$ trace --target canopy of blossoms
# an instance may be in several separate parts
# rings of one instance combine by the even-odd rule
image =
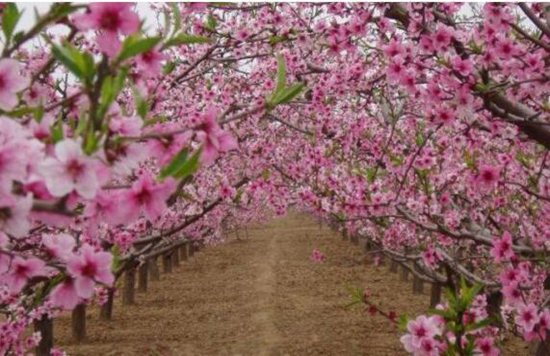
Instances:
[[[26,31],[17,31],[22,9],[11,3],[2,6],[2,56],[0,64],[0,309],[5,318],[0,324],[0,354],[24,354],[38,343],[38,334],[28,339],[27,328],[34,322],[102,296],[126,270],[150,254],[178,241],[223,242],[222,227],[266,219],[271,213],[284,214],[291,205],[338,224],[346,233],[365,237],[378,252],[403,264],[421,279],[446,286],[451,296],[433,313],[408,322],[402,341],[406,350],[415,355],[498,355],[499,336],[506,330],[530,340],[545,340],[549,331],[550,171],[546,163],[550,144],[550,8],[543,4],[343,4],[262,4],[151,4],[158,23],[147,29],[132,3],[54,4]],[[488,299],[499,298],[498,312],[488,318]]]

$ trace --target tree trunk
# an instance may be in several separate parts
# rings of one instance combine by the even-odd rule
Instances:
[[[159,281],[160,279],[160,273],[158,263],[158,257],[153,257],[149,262],[149,270],[151,281]]]
[[[138,291],[143,293],[147,292],[148,286],[148,279],[149,265],[149,261],[145,260],[143,264],[139,267],[138,282]]]
[[[178,249],[176,247],[171,254],[171,258],[173,263],[173,266],[174,268],[179,267],[180,262],[179,257]]]
[[[171,273],[172,271],[172,265],[170,253],[166,253],[163,257],[163,272],[166,273]]]
[[[188,258],[187,251],[187,242],[180,247],[180,257],[181,261],[186,262]]]
[[[123,305],[131,305],[135,303],[135,280],[136,270],[135,266],[131,266],[130,268],[126,270],[125,275],[123,294]]]
[[[358,238],[356,234],[352,234],[351,236],[350,234],[350,238],[351,242],[355,245],[358,245],[359,243],[359,242]]]
[[[405,282],[409,280],[409,270],[405,267],[403,266],[401,271],[400,280],[403,282]]]
[[[105,304],[101,307],[100,312],[100,318],[103,320],[110,320],[112,319],[112,315],[114,298],[115,289],[113,288],[109,288],[108,293],[107,300]]]
[[[34,328],[35,332],[40,332],[41,336],[41,339],[35,350],[37,356],[50,356],[51,351],[53,347],[53,343],[54,339],[53,334],[53,320],[46,315],[43,315],[41,319],[34,321]]]
[[[533,356],[546,356],[550,355],[550,332],[547,332],[546,339],[545,341],[539,341],[535,342],[533,346],[532,351]]]
[[[423,280],[422,280],[418,277],[415,274],[413,277],[413,294],[422,294],[424,291],[424,285]]]
[[[84,342],[86,339],[86,304],[78,304],[72,312],[72,331],[73,341],[78,344]]]
[[[345,241],[349,240],[348,239],[348,233],[347,229],[344,229],[342,232],[342,239]]]
[[[399,264],[397,263],[398,262],[392,259],[390,265],[390,272],[395,273],[399,272],[398,271],[398,268]]]
[[[441,298],[442,290],[441,284],[440,284],[436,282],[432,284],[431,291],[430,308],[434,308],[441,302]]]
[[[190,242],[188,248],[189,246],[189,257],[193,257],[194,255],[195,249],[194,242]]]

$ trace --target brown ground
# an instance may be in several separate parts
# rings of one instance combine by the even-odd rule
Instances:
[[[74,355],[106,355],[110,356],[129,355],[255,355],[404,355],[399,339],[401,333],[387,320],[379,316],[371,317],[362,307],[342,308],[351,298],[346,290],[347,286],[368,287],[373,293],[373,298],[384,310],[393,310],[415,315],[425,312],[429,302],[428,287],[424,295],[412,295],[410,283],[401,283],[398,276],[389,272],[387,266],[377,266],[363,264],[361,249],[343,240],[325,226],[320,230],[318,223],[302,215],[293,215],[270,222],[267,226],[249,228],[250,239],[242,241],[233,240],[225,244],[203,250],[191,260],[183,264],[171,274],[162,274],[160,282],[152,282],[147,294],[138,294],[136,306],[122,306],[118,297],[115,302],[114,315],[112,322],[98,320],[98,310],[91,308],[88,319],[88,342],[78,346],[72,345],[70,339],[70,319],[68,315],[56,322],[56,344]],[[328,257],[323,264],[312,264],[309,259],[313,248],[319,248]],[[527,352],[519,345],[507,345],[506,355],[523,355]]]

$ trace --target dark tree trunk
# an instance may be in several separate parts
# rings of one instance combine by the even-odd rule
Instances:
[[[441,301],[442,288],[440,284],[436,282],[432,284],[431,291],[430,308],[435,308]]]
[[[35,350],[37,356],[50,356],[51,351],[53,347],[54,338],[53,335],[53,320],[46,315],[43,315],[42,318],[34,322],[34,328],[35,332],[40,332],[41,336],[41,339]]]
[[[136,270],[135,266],[132,266],[126,270],[125,275],[123,294],[123,305],[131,305],[135,303],[135,288]]]
[[[138,282],[138,291],[143,293],[147,291],[148,287],[148,283],[149,263],[151,263],[147,260],[145,260],[143,264],[139,267]]]
[[[160,279],[160,273],[158,263],[158,257],[153,257],[149,262],[149,269],[151,281],[159,281]]]
[[[186,262],[188,258],[187,251],[187,242],[180,247],[180,257],[181,261]]]
[[[172,266],[171,257],[170,253],[166,253],[163,257],[163,272],[166,273],[171,273],[172,271]]]
[[[76,343],[81,343],[85,341],[87,336],[86,335],[86,304],[78,304],[72,312],[72,331],[73,341]]]
[[[179,257],[180,257],[178,252],[179,252],[177,248],[176,249],[175,248],[171,254],[171,258],[173,263],[173,266],[174,268],[179,267],[180,262]]]
[[[114,298],[115,289],[111,287],[108,291],[108,295],[106,303],[101,307],[100,312],[100,318],[103,320],[110,320],[112,319],[112,315]]]

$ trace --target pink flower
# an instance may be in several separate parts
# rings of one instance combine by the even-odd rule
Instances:
[[[125,214],[126,216],[126,210],[122,203],[122,194],[118,192],[100,191],[93,200],[86,205],[84,215],[89,218],[104,222],[112,226],[115,226],[126,221]]]
[[[495,347],[494,343],[494,339],[490,337],[486,337],[477,340],[476,345],[478,352],[482,354],[480,355],[487,356],[498,356],[500,355],[500,351]]]
[[[92,246],[84,244],[80,250],[80,254],[69,257],[67,265],[67,270],[75,280],[74,285],[78,296],[85,299],[92,297],[95,283],[100,282],[111,286],[114,281],[114,277],[111,271],[112,255],[107,252],[96,252]]]
[[[50,299],[54,306],[61,308],[65,310],[70,310],[74,309],[79,302],[80,299],[76,289],[75,280],[69,276],[67,279],[55,287],[50,296]]]
[[[58,259],[64,259],[68,258],[71,254],[76,244],[75,239],[71,235],[62,233],[63,234],[55,235],[48,234],[43,236],[42,241],[46,251],[52,257]]]
[[[313,249],[311,257],[311,261],[314,263],[321,263],[324,261],[325,257],[325,256],[322,252],[317,249]]]
[[[5,277],[5,281],[11,293],[16,294],[21,291],[29,279],[40,276],[46,276],[47,272],[46,265],[42,260],[35,258],[24,259],[16,256],[11,262],[10,273]]]
[[[0,196],[0,230],[14,237],[19,238],[23,237],[28,233],[30,226],[29,216],[33,202],[31,194],[30,194],[23,198],[22,198],[11,195]]]
[[[515,255],[512,248],[512,235],[506,231],[500,239],[494,239],[493,242],[494,247],[491,250],[491,254],[499,264],[503,260],[509,260]]]
[[[526,333],[532,332],[536,324],[539,322],[540,318],[538,314],[538,310],[536,306],[532,303],[527,305],[521,304],[518,309],[518,314],[515,319],[516,325],[521,326]]]
[[[487,165],[482,165],[479,170],[479,173],[476,179],[477,185],[482,188],[486,189],[490,189],[494,187],[494,185],[498,182],[500,174],[500,170],[496,167]]]
[[[473,71],[473,64],[470,60],[466,59],[464,61],[461,57],[457,56],[452,60],[452,63],[453,69],[460,73],[462,76],[466,76],[470,75]]]
[[[148,219],[154,219],[161,215],[167,206],[166,201],[174,190],[175,183],[172,179],[168,179],[163,183],[155,184],[152,176],[148,173],[143,173],[136,182],[134,182],[131,188],[125,192],[121,200],[125,203],[127,218],[126,222],[131,222],[136,220],[140,215],[143,212]]]
[[[76,141],[69,139],[56,143],[55,150],[56,158],[47,158],[44,162],[42,168],[42,172],[45,178],[46,185],[50,193],[56,197],[62,197],[75,190],[81,196],[87,199],[93,199],[100,188],[100,183],[97,176],[96,165],[93,159],[84,155],[80,146]]]
[[[161,72],[162,68],[162,62],[165,58],[165,55],[160,52],[157,48],[155,48],[137,56],[136,61],[137,67],[145,77],[153,77],[157,75]]]
[[[2,59],[0,62],[0,109],[10,111],[14,109],[17,105],[19,100],[18,101],[17,93],[26,88],[30,83],[29,78],[21,75],[20,72],[20,63],[11,59]]]
[[[132,9],[133,3],[91,3],[86,13],[78,15],[73,18],[73,22],[78,29],[83,30],[87,30],[94,29],[100,32],[97,37],[97,42],[99,49],[110,57],[115,56],[120,49],[121,43],[118,34],[130,35],[138,31],[140,23],[138,15]]]
[[[212,163],[218,156],[220,152],[225,152],[238,148],[238,143],[231,135],[220,128],[216,121],[217,111],[214,107],[210,107],[205,117],[203,123],[200,127],[197,136],[199,140],[203,141],[203,150],[201,156],[201,161],[206,164]]]
[[[513,305],[517,304],[522,301],[521,300],[522,295],[517,282],[513,282],[503,287],[502,292],[507,303]]]
[[[428,338],[428,339],[441,334],[441,332],[437,326],[434,318],[432,317],[428,318],[424,315],[420,315],[416,320],[410,320],[407,326],[407,329],[412,337],[411,343],[416,347],[421,347],[421,343],[423,339]]]

